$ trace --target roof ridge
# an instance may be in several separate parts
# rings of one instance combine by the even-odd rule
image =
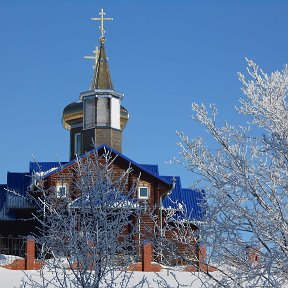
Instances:
[[[87,157],[94,152],[105,148],[106,149],[107,149],[119,156],[123,159],[135,166],[139,169],[148,174],[154,177],[168,185],[172,185],[166,179],[161,176],[151,172],[147,169],[144,168],[146,167],[141,167],[141,164],[138,163],[129,158],[120,152],[114,149],[108,145],[107,144],[103,144],[81,155],[69,162],[59,167],[53,171],[50,171],[52,172],[46,174],[44,177],[45,178],[59,172],[61,168],[63,169],[75,163],[76,163],[77,159],[82,159],[85,157]]]

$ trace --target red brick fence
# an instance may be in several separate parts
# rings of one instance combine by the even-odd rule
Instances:
[[[35,239],[31,236],[25,237],[21,236],[15,237],[8,236],[10,237],[1,237],[0,254],[4,254],[8,259],[11,258],[12,262],[7,264],[0,265],[1,267],[13,270],[33,270],[40,269],[43,265],[35,259],[36,254],[36,250]]]
[[[16,260],[14,255],[10,257],[14,257],[12,263],[2,265],[0,264],[1,267],[13,270],[36,270],[40,269],[43,265],[40,261],[36,260],[36,250],[35,239],[31,236],[25,237],[21,237],[8,239],[10,238],[8,236],[6,240],[12,240],[13,245],[6,245],[4,249],[0,244],[0,254],[10,254],[20,256]],[[152,262],[153,256],[153,246],[151,242],[145,242],[142,247],[142,261],[131,265],[129,268],[130,271],[156,272],[160,272],[162,270],[162,266],[158,263]],[[184,271],[190,272],[203,271],[215,271],[215,268],[209,266],[205,264],[205,260],[206,252],[204,248],[201,248],[199,251],[198,260],[195,266],[187,266]],[[4,239],[4,237],[0,237],[0,241]],[[17,247],[14,249],[13,247]]]
[[[153,264],[152,260],[153,250],[153,246],[151,242],[145,242],[142,247],[142,262],[139,262],[131,265],[129,268],[130,271],[156,272],[160,272],[163,268],[160,264],[154,262]],[[200,272],[198,271],[207,272],[212,272],[217,270],[213,267],[205,263],[206,259],[206,248],[204,247],[200,247],[200,248],[197,255],[196,256],[198,260],[197,261],[196,260],[194,265],[185,266],[187,267],[182,271],[185,272]]]

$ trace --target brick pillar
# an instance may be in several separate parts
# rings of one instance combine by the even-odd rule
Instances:
[[[152,243],[150,242],[144,242],[142,248],[142,271],[151,271],[152,254],[153,250]]]
[[[26,247],[25,266],[26,270],[31,270],[35,269],[35,241],[34,237],[28,235],[26,243]]]

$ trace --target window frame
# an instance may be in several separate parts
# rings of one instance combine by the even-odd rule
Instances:
[[[144,199],[149,199],[150,195],[150,191],[149,187],[145,186],[139,186],[138,189],[138,199],[142,199],[146,200]],[[145,188],[147,191],[147,196],[141,196],[141,193],[140,192],[142,188]]]
[[[60,183],[62,184],[57,184],[56,187],[56,196],[58,199],[65,198],[67,197],[68,191],[68,184],[66,183]],[[65,188],[65,192],[62,196],[62,193],[60,193],[60,189],[58,188]]]
[[[89,97],[85,97],[83,101],[83,114],[84,112],[83,119],[83,129],[90,129],[95,127],[96,125],[97,118],[96,114],[97,100],[95,97],[96,96],[87,96]]]

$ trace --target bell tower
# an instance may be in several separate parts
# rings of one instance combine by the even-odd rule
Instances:
[[[108,61],[105,53],[104,20],[114,20],[111,18],[106,18],[103,9],[101,9],[99,18],[91,18],[91,20],[99,20],[101,24],[100,27],[101,36],[99,39],[100,49],[96,48],[93,52],[95,56],[85,56],[85,58],[92,59],[96,62],[93,67],[94,72],[89,91],[80,92],[80,101],[71,103],[64,108],[62,120],[64,128],[70,131],[70,161],[74,158],[76,154],[82,154],[102,144],[106,144],[118,151],[122,153],[122,132],[128,120],[129,116],[128,112],[121,104],[124,95],[114,90],[109,69]]]

